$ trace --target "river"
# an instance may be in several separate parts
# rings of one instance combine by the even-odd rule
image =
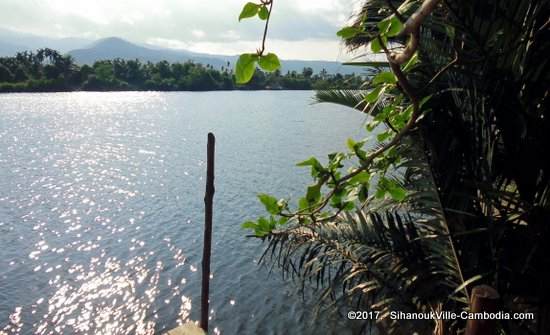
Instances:
[[[364,116],[347,108],[325,104],[312,104],[313,91],[235,91],[194,93],[126,92],[98,93],[0,94],[0,334],[160,334],[184,321],[199,319],[200,269],[202,246],[203,205],[207,132],[216,134],[216,185],[212,261],[210,330],[215,334],[346,334],[350,329],[338,314],[314,319],[315,300],[307,294],[303,298],[298,286],[283,280],[276,268],[269,275],[269,268],[258,266],[257,261],[263,249],[261,241],[247,237],[240,224],[263,213],[255,194],[262,192],[297,197],[309,182],[309,171],[294,164],[313,155],[324,157],[331,152],[344,149],[347,137],[361,137]]]

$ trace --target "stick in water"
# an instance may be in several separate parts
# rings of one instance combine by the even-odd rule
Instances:
[[[213,197],[215,192],[214,183],[214,164],[215,142],[215,138],[213,134],[209,132],[208,136],[207,151],[207,171],[206,190],[204,199],[205,205],[205,216],[204,239],[203,249],[202,270],[201,312],[201,328],[208,333],[209,296],[210,263],[211,249],[212,229],[213,207]]]

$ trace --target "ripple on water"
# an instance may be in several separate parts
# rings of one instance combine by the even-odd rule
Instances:
[[[0,94],[0,323],[0,334],[153,334],[198,317],[197,300],[199,295],[202,230],[204,150],[206,133],[212,130],[217,133],[217,185],[212,273],[211,320],[213,333],[284,333],[287,326],[303,334],[313,334],[320,329],[331,329],[332,324],[320,320],[314,327],[304,322],[309,309],[292,286],[283,284],[277,276],[270,277],[254,263],[262,249],[257,241],[245,238],[239,223],[261,212],[254,195],[259,191],[275,191],[281,195],[296,192],[307,180],[307,173],[293,168],[294,162],[312,154],[323,154],[341,148],[333,143],[345,143],[346,138],[359,132],[361,119],[353,113],[333,107],[309,107],[308,92],[278,92],[158,93],[128,93]],[[326,124],[336,125],[327,131]]]

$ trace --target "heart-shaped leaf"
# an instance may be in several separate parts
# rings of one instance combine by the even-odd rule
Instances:
[[[254,74],[256,67],[256,63],[259,57],[255,54],[242,54],[239,58],[236,64],[235,75],[237,84],[244,84],[250,81],[250,80]]]

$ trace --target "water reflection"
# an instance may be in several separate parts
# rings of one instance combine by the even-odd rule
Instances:
[[[295,95],[301,99],[275,100],[268,104],[278,108],[260,113],[253,107],[242,108],[249,99],[234,99],[236,93],[180,94],[133,93],[12,94],[0,97],[0,334],[156,334],[199,316],[193,305],[199,295],[204,154],[204,135],[213,128],[219,137],[216,221],[210,319],[214,333],[282,333],[289,325],[305,335],[315,328],[302,324],[308,309],[301,306],[299,295],[277,279],[267,279],[263,270],[259,271],[254,261],[261,249],[257,241],[245,239],[239,223],[261,210],[254,199],[258,190],[292,190],[306,180],[307,173],[296,173],[292,163],[312,153],[311,140],[322,154],[334,143],[343,143],[357,120],[339,117],[342,128],[319,136],[314,132],[334,116],[309,116],[302,111],[308,104],[308,92]],[[280,138],[280,130],[290,122],[288,117],[274,118],[275,113],[289,113],[311,121],[293,123],[288,136]],[[219,96],[224,99],[228,117],[217,108]]]

